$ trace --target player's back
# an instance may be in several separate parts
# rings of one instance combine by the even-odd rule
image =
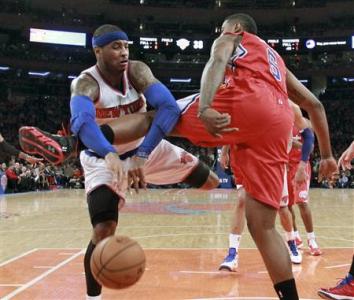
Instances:
[[[244,32],[241,42],[232,55],[225,72],[225,83],[230,86],[240,87],[245,91],[253,91],[256,87],[254,83],[255,81],[264,83],[269,88],[273,88],[282,94],[287,96],[286,81],[286,68],[283,60],[278,53],[257,36],[246,32]]]

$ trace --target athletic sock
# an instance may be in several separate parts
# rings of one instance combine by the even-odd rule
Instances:
[[[294,237],[300,239],[300,236],[298,231],[296,231],[298,230],[294,231]]]
[[[84,258],[84,265],[86,281],[87,295],[89,297],[96,297],[98,296],[100,298],[86,298],[89,299],[96,300],[100,300],[101,298],[101,293],[102,287],[94,278],[91,271],[90,265],[90,261],[92,254],[93,250],[94,250],[96,245],[94,245],[91,240],[87,248]]]
[[[235,234],[230,233],[229,236],[229,248],[235,248],[238,253],[239,244],[240,246],[241,235]]]
[[[295,281],[294,279],[290,279],[285,281],[275,284],[274,287],[274,288],[280,300],[299,300],[299,299],[296,287]]]
[[[295,236],[294,231],[290,231],[292,232],[285,232],[287,241],[294,240],[295,238]]]
[[[307,234],[307,238],[310,240],[311,239],[315,239],[315,233],[313,232],[308,232]]]

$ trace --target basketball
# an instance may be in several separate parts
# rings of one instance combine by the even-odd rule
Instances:
[[[145,268],[145,254],[141,246],[134,240],[126,236],[110,236],[101,241],[95,248],[92,255],[90,263],[93,275],[98,282],[107,288],[116,289],[121,289],[126,288],[136,283],[140,279],[144,272]]]

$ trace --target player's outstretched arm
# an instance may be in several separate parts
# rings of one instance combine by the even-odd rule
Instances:
[[[330,179],[337,170],[337,166],[332,154],[328,125],[324,108],[322,104],[289,70],[287,70],[287,86],[289,98],[305,110],[306,110],[310,117],[311,123],[318,139],[321,155],[321,161],[319,171],[319,180],[326,178]]]

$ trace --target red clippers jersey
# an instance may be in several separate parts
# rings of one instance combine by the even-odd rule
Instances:
[[[235,50],[228,63],[225,73],[225,79],[224,84],[227,86],[241,87],[241,89],[248,93],[259,87],[253,83],[250,79],[258,79],[266,84],[265,88],[270,86],[275,88],[280,93],[287,97],[286,78],[286,67],[283,60],[277,52],[269,46],[268,46],[266,42],[255,35],[245,32],[244,31],[242,41]],[[234,33],[225,33],[229,35]]]
[[[300,162],[301,158],[301,146],[300,148],[292,147],[289,154],[289,164],[296,164]],[[302,138],[300,130],[294,126],[293,125],[292,136],[293,140],[297,140],[299,142],[303,143],[303,138]]]

